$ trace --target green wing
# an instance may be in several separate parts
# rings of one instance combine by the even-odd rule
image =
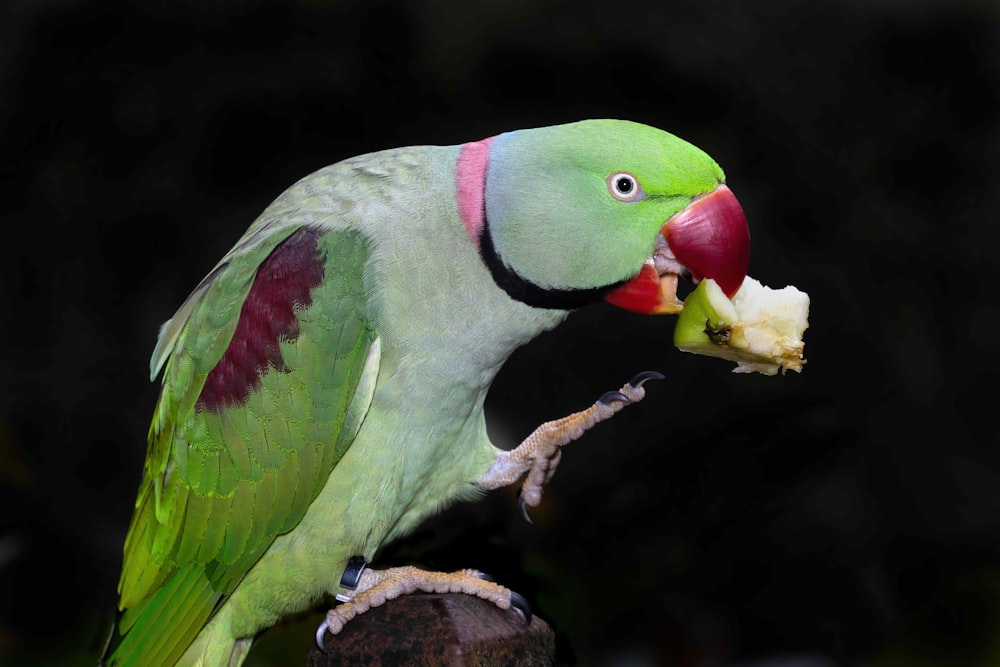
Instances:
[[[220,604],[274,540],[297,524],[354,438],[371,394],[352,404],[375,334],[367,316],[362,275],[369,251],[360,233],[302,228],[286,228],[263,239],[258,227],[251,248],[239,246],[211,273],[165,328],[153,359],[153,373],[166,361],[163,386],[149,433],[145,470],[127,540],[119,590],[121,611],[108,664],[173,664]]]

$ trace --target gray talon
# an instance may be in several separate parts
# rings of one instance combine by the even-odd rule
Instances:
[[[618,402],[631,403],[630,399],[620,391],[609,391],[602,395],[598,400],[598,402],[609,406],[612,402]]]
[[[325,646],[324,637],[329,625],[329,621],[325,620],[318,628],[316,632],[316,642],[318,647],[324,654],[328,653]]]
[[[636,388],[641,387],[647,380],[662,380],[666,378],[663,374],[656,371],[645,371],[637,374],[628,382],[629,386]]]
[[[516,592],[508,589],[510,596],[511,607],[518,611],[530,626],[533,616],[530,606],[525,598]],[[479,579],[493,583],[497,583],[495,578],[484,572],[477,570],[475,576]]]
[[[534,524],[528,512],[528,507],[526,503],[523,498],[522,494],[519,490],[518,495],[518,505],[521,513],[525,521],[530,524]]]
[[[527,625],[531,624],[533,617],[530,607],[526,599],[522,596],[514,591],[510,591],[510,598],[511,606],[521,613]]]

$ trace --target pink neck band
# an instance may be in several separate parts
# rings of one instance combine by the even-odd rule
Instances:
[[[485,218],[484,202],[486,173],[489,157],[489,149],[494,137],[490,137],[480,141],[467,143],[461,146],[455,169],[456,197],[460,217],[474,243],[478,245]]]

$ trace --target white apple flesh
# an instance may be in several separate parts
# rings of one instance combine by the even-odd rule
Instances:
[[[748,275],[731,301],[713,279],[704,279],[685,299],[674,333],[674,343],[680,350],[696,354],[719,357],[736,362],[735,372],[756,372],[771,375],[789,370],[800,372],[805,363],[803,335],[808,325],[809,296],[791,285],[778,290],[770,289]]]

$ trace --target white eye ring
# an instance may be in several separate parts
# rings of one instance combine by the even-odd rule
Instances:
[[[608,190],[615,199],[624,202],[634,202],[646,197],[637,179],[633,175],[627,172],[617,172],[610,175],[607,179]]]

